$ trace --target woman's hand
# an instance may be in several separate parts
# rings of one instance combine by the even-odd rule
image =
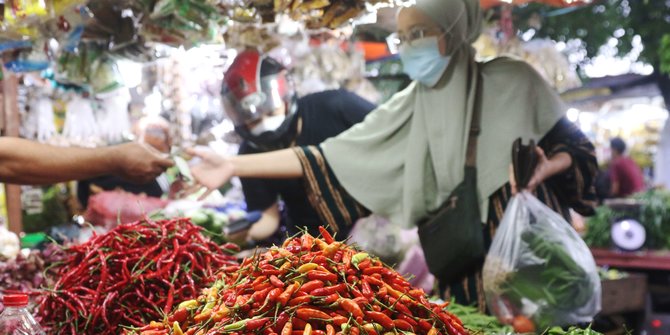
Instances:
[[[199,198],[203,199],[213,191],[226,184],[234,175],[234,165],[230,160],[208,150],[191,149],[187,149],[187,153],[201,159],[201,162],[196,165],[191,166],[190,170],[195,182],[199,188],[205,187],[207,191],[204,195]]]
[[[550,158],[547,157],[543,149],[536,147],[536,152],[538,156],[538,162],[532,177],[524,190],[532,192],[543,182],[553,176],[561,173],[567,170],[572,164],[572,158],[568,153],[562,152],[558,153]],[[512,190],[512,194],[518,193],[515,177],[513,172],[513,168],[510,164],[510,182]]]

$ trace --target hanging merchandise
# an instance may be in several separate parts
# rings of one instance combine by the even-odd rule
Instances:
[[[193,0],[189,1],[179,0],[158,0],[151,6],[146,6],[145,9],[148,13],[146,19],[142,21],[140,33],[144,38],[176,47],[182,46],[187,49],[198,44],[210,42],[218,35],[217,27],[225,22],[218,9],[213,3],[209,2]],[[147,5],[153,2],[146,2]]]
[[[101,132],[100,136],[108,143],[120,143],[130,131],[131,126],[129,117],[128,108],[131,98],[128,89],[124,87],[120,87],[116,89],[103,94],[99,94],[96,96],[100,101],[98,105],[98,128]]]
[[[118,66],[114,60],[108,57],[103,56],[94,60],[91,66],[92,73],[88,77],[88,82],[93,92],[97,94],[109,92],[116,90],[124,86],[123,78],[118,68]]]
[[[91,101],[79,95],[73,94],[71,99],[66,108],[66,118],[63,133],[65,137],[77,143],[83,144],[92,142],[91,141],[99,135],[97,123],[95,119]]]
[[[35,138],[37,141],[44,142],[48,140],[56,134],[56,130],[53,107],[53,104],[50,98],[46,97],[41,97],[33,104],[34,112],[37,117],[37,129]]]
[[[28,72],[41,71],[47,69],[50,64],[48,54],[44,52],[44,47],[47,43],[44,39],[31,44],[33,45],[32,49],[24,49],[20,51],[16,57],[4,64],[7,70],[14,72]]]

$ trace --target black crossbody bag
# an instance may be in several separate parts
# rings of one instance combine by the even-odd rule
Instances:
[[[482,264],[486,254],[483,235],[483,226],[481,221],[477,183],[477,176],[476,161],[478,136],[480,132],[481,108],[481,77],[480,75],[477,87],[475,103],[468,140],[464,179],[452,192],[444,203],[434,212],[418,223],[418,232],[422,248],[430,271],[438,280],[449,283],[472,271]]]

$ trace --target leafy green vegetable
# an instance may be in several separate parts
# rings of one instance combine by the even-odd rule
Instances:
[[[601,206],[596,209],[596,214],[587,221],[587,232],[583,239],[589,246],[606,248],[611,246],[611,234],[610,230],[613,222],[620,218],[630,217],[637,218],[644,227],[646,231],[647,240],[644,246],[651,249],[670,249],[670,191],[662,190],[650,190],[633,196],[642,203],[639,213],[637,211],[623,210],[613,210],[606,206]]]
[[[612,221],[615,216],[615,212],[608,207],[604,206],[601,206],[597,208],[594,216],[589,218],[587,222],[587,232],[583,238],[586,244],[593,247],[599,247],[603,248],[611,246],[611,227]]]
[[[513,328],[508,325],[502,325],[496,317],[491,316],[480,313],[476,307],[472,306],[465,306],[456,303],[452,300],[450,304],[447,306],[447,310],[460,318],[464,325],[465,325],[472,335],[500,335],[513,333]]]
[[[571,327],[566,331],[559,327],[554,327],[547,330],[544,334],[549,335],[602,335],[602,334],[598,332],[591,329],[591,325],[585,329],[581,329],[576,327]]]

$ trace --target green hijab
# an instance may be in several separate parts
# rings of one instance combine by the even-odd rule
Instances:
[[[474,62],[474,51],[470,45],[480,35],[481,15],[478,0],[417,0],[416,6],[445,29],[451,27],[447,35],[449,52],[453,56],[440,82],[433,88],[415,82],[374,111],[361,123],[322,144],[324,154],[335,175],[348,193],[374,213],[387,217],[394,223],[410,226],[440,206],[456,186],[463,181],[467,139],[478,80],[477,71],[482,73],[482,124],[477,156],[478,184],[483,220],[487,214],[488,197],[508,181],[512,141],[517,137],[538,140],[548,132],[564,113],[565,107],[553,89],[526,63],[504,58],[481,64]]]

